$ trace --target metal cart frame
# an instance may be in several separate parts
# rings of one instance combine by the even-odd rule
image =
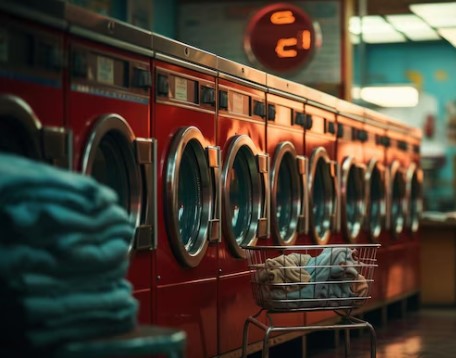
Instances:
[[[252,291],[255,299],[260,308],[258,312],[245,320],[243,332],[242,357],[246,357],[250,323],[264,331],[262,357],[269,358],[269,339],[272,333],[277,332],[284,333],[302,331],[345,330],[345,357],[350,353],[350,330],[355,329],[367,328],[370,335],[370,358],[376,358],[376,334],[372,325],[368,322],[352,316],[352,311],[362,305],[370,298],[369,292],[373,279],[374,270],[377,266],[376,252],[380,244],[353,244],[349,245],[273,246],[245,246],[251,275]],[[273,318],[274,314],[322,310],[332,310],[341,317],[341,322],[336,324],[321,325],[275,326]],[[346,270],[362,274],[363,281],[361,285],[367,285],[367,289],[361,297],[352,296],[348,297],[318,297],[318,285],[324,285],[328,293],[328,288],[334,287],[333,292],[338,294],[346,292],[337,288],[341,285],[350,288],[360,284],[359,280],[350,277]],[[265,311],[266,324],[259,320],[259,316]],[[322,255],[327,252],[325,259],[317,260],[316,256]],[[335,258],[345,251],[346,255],[338,261]],[[288,254],[294,254],[294,263],[289,259]],[[341,276],[340,280],[335,279],[336,274]],[[307,276],[307,271],[312,272],[312,276]],[[291,290],[300,294],[289,294]],[[356,258],[352,258],[352,253],[356,253]],[[304,256],[307,262],[301,261]],[[328,279],[321,282],[322,277]],[[267,282],[273,276],[273,281]],[[314,261],[307,261],[312,257]]]

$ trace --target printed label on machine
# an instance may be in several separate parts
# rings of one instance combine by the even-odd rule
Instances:
[[[187,89],[187,80],[183,78],[179,77],[175,77],[175,91],[174,95],[176,100],[187,101],[188,96]]]
[[[1,28],[0,29],[0,61],[3,62],[7,62],[8,60],[8,34],[6,30]]]
[[[244,98],[247,97],[243,95],[238,93],[233,92],[232,95],[231,112],[234,113],[240,114],[244,114]]]
[[[103,83],[112,85],[113,83],[114,85],[114,61],[111,59],[106,57],[98,56],[97,59],[97,81]]]

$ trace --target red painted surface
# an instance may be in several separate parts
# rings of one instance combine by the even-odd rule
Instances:
[[[11,63],[7,65],[3,62],[0,74],[0,94],[16,96],[28,104],[42,125],[62,127],[64,124],[64,108],[63,67],[60,69],[47,69],[39,65],[30,65],[30,59],[31,53],[25,53],[17,63]],[[20,30],[23,34],[35,35],[39,38],[45,38],[50,44],[57,45],[63,56],[63,42],[64,36],[63,32],[42,26],[25,22],[22,20],[15,20],[10,16],[0,14],[0,19],[3,26],[13,33]],[[11,42],[7,47],[5,56],[13,56],[12,46]],[[10,57],[9,60],[14,61],[14,57]],[[9,39],[4,39],[6,45]],[[12,37],[9,41],[15,41]],[[21,51],[24,50],[21,46]]]
[[[242,331],[244,322],[247,317],[256,313],[260,309],[254,301],[251,289],[249,272],[246,259],[235,258],[231,253],[222,231],[222,241],[219,247],[219,271],[218,284],[218,325],[219,355],[240,348],[242,344]],[[264,153],[266,149],[265,130],[265,120],[259,117],[247,119],[233,116],[226,113],[219,113],[217,121],[217,144],[222,150],[222,164],[225,160],[228,141],[234,136],[244,134],[250,137],[260,153]],[[219,88],[237,90],[264,102],[265,95],[262,91],[225,80],[219,79]],[[264,333],[252,328],[249,338],[249,342],[259,341]],[[259,239],[258,244],[265,244],[264,240]]]
[[[101,95],[97,95],[74,90],[74,85],[81,84],[80,80],[69,78],[68,83],[66,102],[68,116],[66,122],[67,126],[72,128],[74,136],[73,146],[74,150],[73,164],[76,171],[80,171],[82,167],[82,154],[95,123],[101,116],[109,114],[116,114],[124,118],[137,138],[150,138],[150,103],[138,103],[131,101],[123,100]],[[151,288],[153,276],[150,250],[141,252],[134,252],[131,258],[129,271],[127,277],[133,285],[134,294],[140,301],[139,318],[141,323],[151,323],[150,308],[152,304]],[[99,55],[127,61],[133,61],[145,68],[150,68],[150,60],[144,57],[135,55],[119,50],[77,38],[69,38],[70,48],[78,48],[95,51]],[[145,90],[143,96],[150,99],[150,92]],[[88,84],[98,88],[104,88],[98,84]],[[108,91],[116,92],[111,86]],[[121,88],[117,92],[122,93]]]
[[[215,114],[204,112],[196,109],[180,107],[172,103],[159,103],[155,101],[152,114],[153,128],[153,136],[158,138],[158,176],[157,191],[158,219],[158,246],[156,254],[156,263],[157,285],[154,295],[156,299],[153,315],[156,319],[157,324],[183,329],[187,334],[187,357],[194,357],[215,356],[217,352],[217,316],[216,312],[217,294],[217,263],[218,259],[217,244],[210,244],[203,259],[197,267],[191,268],[186,267],[178,261],[172,251],[166,229],[165,210],[165,174],[170,144],[175,133],[182,127],[195,126],[200,130],[209,145],[215,145]],[[213,76],[203,74],[157,60],[154,64],[154,74],[159,69],[163,69],[216,83]]]

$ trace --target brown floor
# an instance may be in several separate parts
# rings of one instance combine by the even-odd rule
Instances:
[[[407,312],[404,318],[399,318],[389,319],[388,324],[383,327],[375,327],[377,335],[377,358],[449,358],[456,357],[456,308],[436,309],[422,308],[418,311],[412,312]],[[370,357],[369,334],[357,334],[357,336],[351,338],[351,353],[348,357],[355,358],[361,358]],[[335,358],[344,357],[344,347],[340,343],[338,348],[330,349],[320,349],[309,351],[306,357],[315,358]]]
[[[372,315],[363,318],[373,324],[377,335],[377,358],[456,358],[456,307],[448,308],[428,308],[422,307],[421,309],[404,313],[400,309],[392,312],[388,311],[388,324],[380,325],[380,315]],[[270,349],[270,358],[340,358],[345,357],[343,334],[336,335],[332,332],[320,332],[307,335],[307,349],[302,349],[302,340],[296,339],[285,346],[275,346]],[[351,349],[349,358],[370,358],[370,337],[368,333],[353,330],[350,341]],[[257,352],[248,357],[257,358],[261,357],[261,352]]]

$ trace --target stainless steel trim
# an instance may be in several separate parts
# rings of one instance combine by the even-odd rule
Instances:
[[[179,129],[174,136],[169,149],[166,164],[165,173],[164,204],[166,227],[169,237],[171,249],[181,265],[185,267],[197,267],[205,255],[209,242],[210,221],[213,217],[214,206],[214,200],[213,185],[206,151],[207,145],[203,135],[198,128],[192,126]],[[179,177],[182,159],[185,150],[190,144],[195,151],[199,151],[200,155],[197,152],[195,156],[200,179],[201,214],[199,220],[199,226],[194,243],[193,248],[183,244],[179,230],[178,205]]]
[[[423,181],[423,173],[421,169],[414,163],[412,163],[407,170],[406,175],[406,193],[405,198],[407,205],[407,212],[405,224],[406,228],[413,232],[417,232],[419,228],[419,223],[423,209],[422,189]]]
[[[271,232],[274,240],[277,245],[292,245],[296,242],[298,231],[299,221],[303,216],[303,192],[304,190],[302,177],[306,175],[305,171],[303,167],[304,163],[299,163],[294,145],[290,142],[286,141],[278,144],[275,149],[270,173],[271,189]],[[292,168],[293,172],[290,172],[292,203],[292,211],[290,221],[288,224],[288,229],[285,237],[281,234],[277,219],[277,209],[278,205],[277,200],[279,172],[282,164]],[[288,159],[288,163],[283,162]]]
[[[11,119],[11,118],[20,123],[25,131],[25,135],[29,138],[30,151],[34,159],[43,160],[43,150],[41,142],[41,135],[42,125],[30,106],[22,99],[14,95],[0,95],[0,120]]]
[[[298,221],[298,233],[303,234],[307,234],[309,229],[309,202],[308,198],[309,194],[308,187],[308,180],[309,162],[307,157],[301,156],[297,156],[298,173],[300,174],[301,178],[302,193],[301,202],[301,209]]]
[[[217,71],[211,68],[201,66],[201,64],[193,63],[177,58],[166,55],[168,54],[155,53],[155,59],[161,61],[172,64],[192,70],[205,74],[212,76],[217,76]],[[177,72],[166,70],[168,69],[162,69],[167,72],[179,74],[180,77],[182,74]],[[202,79],[197,79],[200,80]]]
[[[394,236],[395,238],[403,231],[407,207],[405,199],[405,180],[403,170],[400,163],[395,159],[390,166],[389,173],[389,208],[388,215],[390,218],[390,226],[389,228]],[[397,212],[395,216],[394,210],[394,206],[396,206]],[[395,187],[396,180],[398,180],[397,184],[400,187]],[[395,193],[400,196],[395,199]]]
[[[144,197],[146,198],[144,207],[142,211],[141,225],[138,228],[136,232],[135,243],[135,250],[155,249],[157,246],[157,196],[156,179],[157,163],[156,158],[157,142],[155,139],[141,138],[136,138],[134,142],[137,163],[140,167],[143,180],[142,182]]]
[[[237,79],[255,83],[261,86],[266,87],[267,80],[266,79],[266,72],[262,71],[256,69],[243,64],[238,63],[221,57],[217,57],[217,61],[216,68],[219,72],[219,76],[225,78],[230,79]]]
[[[374,243],[378,243],[380,234],[382,230],[382,224],[385,225],[387,193],[385,175],[385,167],[376,159],[371,159],[368,163],[365,174],[366,204],[366,211],[364,227],[369,236],[370,240]],[[379,175],[380,183],[380,193],[378,193],[380,197],[378,205],[379,210],[377,219],[372,219],[372,214],[371,210],[372,204],[372,194],[371,192],[373,176],[375,175]]]
[[[42,139],[43,155],[46,160],[47,161],[59,167],[71,170],[72,168],[72,131],[61,127],[54,127],[46,126],[42,128]]]
[[[243,78],[236,77],[232,75],[219,72],[218,73],[218,78],[224,79],[234,83],[240,84],[240,85],[255,89],[264,92],[266,92],[267,88],[263,85],[262,85],[242,79]]]
[[[340,202],[341,228],[344,238],[350,243],[355,243],[361,231],[365,216],[365,181],[364,181],[366,169],[364,165],[357,162],[353,156],[348,156],[342,160],[340,182]],[[355,190],[354,207],[349,211],[354,211],[354,217],[352,222],[348,216],[349,194],[350,187]],[[350,175],[353,169],[356,175],[355,182],[350,182]]]
[[[215,70],[217,63],[217,56],[214,54],[194,47],[189,45],[166,37],[155,33],[152,33],[152,49],[158,54],[168,55],[172,58],[177,58],[183,60],[183,62],[190,62],[204,66]]]
[[[116,143],[123,154],[127,168],[126,169],[129,180],[129,186],[130,196],[129,200],[130,214],[136,229],[141,223],[142,199],[142,188],[140,171],[137,165],[134,153],[134,144],[135,136],[132,130],[124,118],[116,114],[106,114],[98,118],[91,128],[90,133],[84,146],[82,157],[81,168],[82,173],[88,175],[92,175],[92,169],[97,150],[105,136],[110,133],[114,133],[118,136],[117,139],[123,138],[124,142],[117,140]],[[132,237],[131,250],[136,246]]]
[[[259,226],[259,220],[263,214],[262,201],[264,204],[266,197],[262,200],[261,196],[270,193],[261,193],[261,180],[258,171],[258,163],[254,160],[259,153],[251,138],[246,135],[236,135],[230,139],[227,147],[223,165],[222,177],[223,203],[223,218],[222,223],[224,236],[227,245],[232,255],[238,258],[246,258],[245,252],[237,242],[231,226],[232,219],[231,210],[230,194],[228,185],[229,181],[229,174],[233,167],[234,161],[240,150],[244,147],[250,155],[250,159],[248,163],[248,169],[251,175],[252,201],[252,207],[253,211],[250,214],[250,224],[244,238],[242,245],[255,245],[258,239],[257,233]]]
[[[221,198],[221,152],[220,147],[216,146],[208,146],[206,149],[207,152],[208,164],[212,171],[212,177],[214,197],[214,209],[210,220],[209,233],[209,239],[208,239],[210,243],[217,243],[221,242],[221,217],[222,213]]]
[[[264,200],[262,202],[261,216],[259,219],[258,228],[257,232],[258,238],[265,239],[270,236],[270,193],[269,170],[269,158],[268,154],[257,154],[256,156],[257,160],[258,172],[261,178],[262,194]]]
[[[299,84],[295,82],[278,77],[270,74],[266,74],[266,80],[269,93],[275,94],[281,96],[304,103],[305,101],[304,97],[301,95],[303,90],[303,85]]]
[[[337,176],[334,170],[333,162],[330,160],[326,150],[322,147],[317,147],[312,153],[310,159],[309,182],[309,230],[315,243],[323,245],[329,242],[331,229],[334,225],[335,213],[336,215],[337,197],[335,183]],[[325,187],[322,193],[324,197],[322,205],[323,205],[324,215],[323,222],[317,224],[313,213],[314,203],[314,195],[313,191],[316,179],[316,174],[317,166],[322,159],[325,165],[324,168],[326,174],[322,183]],[[333,194],[329,199],[327,190],[329,186],[333,186],[333,188],[329,188],[329,195]],[[318,233],[320,225],[323,229],[323,234]]]

